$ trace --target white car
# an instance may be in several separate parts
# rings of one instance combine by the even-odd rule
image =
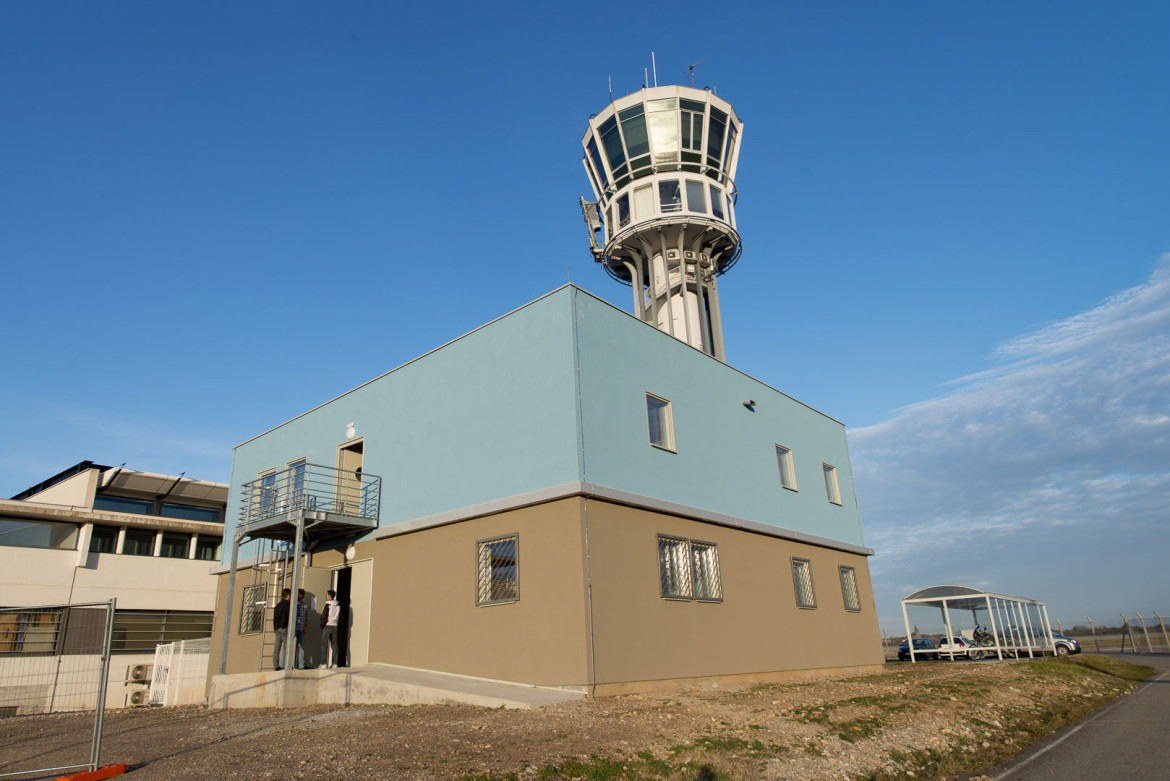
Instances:
[[[938,658],[942,659],[947,658],[952,658],[952,653],[954,658],[977,658],[971,655],[971,650],[974,646],[970,640],[960,636],[952,636],[947,643],[948,638],[941,638],[937,645],[938,651]]]

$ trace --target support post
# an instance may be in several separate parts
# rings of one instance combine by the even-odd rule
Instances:
[[[1167,630],[1162,616],[1156,611],[1154,611],[1154,615],[1158,618],[1161,630],[1167,649],[1167,653],[1170,653],[1170,635],[1167,634]]]
[[[1152,653],[1152,647],[1150,643],[1149,636],[1144,618],[1139,611],[1136,614],[1142,628],[1146,646],[1147,653]]]
[[[1085,616],[1089,624],[1092,636],[1094,640],[1096,651],[1098,653],[1100,653],[1100,648],[1099,641],[1096,635],[1095,631],[1095,627],[1091,617]]]
[[[233,534],[233,544],[230,565],[221,644],[218,675],[222,675],[226,673],[228,645],[232,626],[232,610],[235,597],[234,592],[237,570],[239,548],[242,536],[237,529]]]
[[[101,742],[108,683],[113,630],[116,611],[116,598],[110,598],[107,610],[107,619],[103,641],[103,651],[100,667],[100,675],[96,706],[96,711],[91,751],[90,772],[96,772],[100,762]]]
[[[304,512],[300,511],[297,515],[295,522],[295,533],[294,554],[290,600],[290,620],[288,625],[285,645],[286,653],[284,669],[297,669],[296,627],[300,611],[299,593],[301,577],[301,561],[304,538]]]

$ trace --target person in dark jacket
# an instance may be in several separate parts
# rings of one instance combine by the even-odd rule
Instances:
[[[275,670],[282,670],[284,666],[284,661],[282,653],[287,635],[289,622],[291,590],[287,588],[282,591],[282,598],[273,610],[273,627],[275,635],[275,641],[272,661]]]

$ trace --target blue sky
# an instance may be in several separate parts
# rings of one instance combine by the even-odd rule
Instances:
[[[847,423],[882,623],[897,615],[897,598],[920,586],[956,581],[1044,599],[1062,617],[1170,608],[1165,549],[1170,455],[1167,260],[1170,244],[1170,60],[1165,55],[1170,6],[1160,2],[650,4],[506,4],[6,2],[0,10],[0,257],[4,308],[0,324],[0,495],[9,496],[82,459],[226,481],[233,445],[571,280],[627,309],[629,293],[593,265],[576,199],[589,193],[578,150],[588,117],[615,96],[639,88],[655,51],[659,83],[687,83],[687,65],[704,57],[695,78],[733,103],[745,124],[738,182],[743,258],[720,283],[728,362]]]

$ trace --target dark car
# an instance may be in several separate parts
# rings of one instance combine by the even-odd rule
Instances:
[[[933,641],[927,638],[913,638],[915,660],[922,658],[932,658],[937,660],[939,658],[937,648]],[[898,649],[898,658],[903,661],[910,659],[910,652],[908,642],[903,642]]]
[[[1076,639],[1063,635],[1057,634],[1053,634],[1053,638],[1056,656],[1065,656],[1081,652],[1081,645]]]

